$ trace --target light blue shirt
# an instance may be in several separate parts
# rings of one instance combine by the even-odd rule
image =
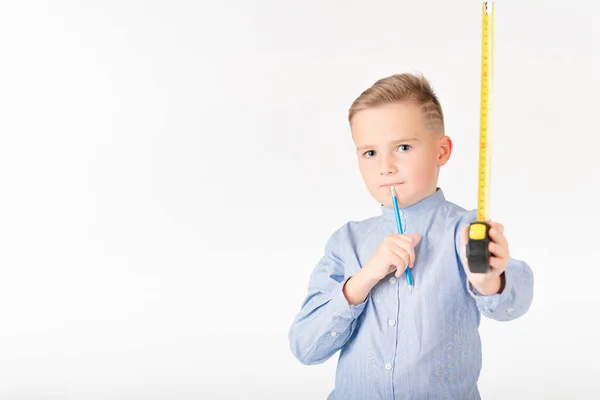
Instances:
[[[400,211],[405,234],[419,233],[422,239],[415,249],[415,263],[412,272],[414,288],[410,294],[404,275],[398,280],[391,273],[376,285],[363,303],[355,306],[348,303],[342,291],[343,286],[370,258],[383,239],[389,234],[397,233],[393,208],[381,205],[381,215],[358,222],[348,222],[334,232],[327,242],[324,255],[311,274],[306,297],[289,331],[290,348],[295,357],[305,365],[323,363],[340,350],[334,388],[328,398],[348,400],[405,399],[480,399],[477,383],[482,365],[481,341],[478,330],[481,315],[500,321],[507,321],[520,317],[528,310],[533,298],[533,273],[525,262],[511,258],[505,271],[505,287],[500,294],[481,296],[468,282],[460,259],[461,229],[476,219],[476,212],[466,210],[446,200],[440,188],[434,194]]]

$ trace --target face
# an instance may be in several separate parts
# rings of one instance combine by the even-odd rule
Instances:
[[[356,145],[358,162],[360,172],[369,192],[378,202],[387,206],[392,206],[390,186],[395,186],[400,207],[406,207],[434,193],[437,187],[439,168],[447,162],[451,154],[452,144],[451,139],[426,127],[424,115],[417,104],[410,102],[402,102],[359,111],[352,119],[351,127],[353,139]]]

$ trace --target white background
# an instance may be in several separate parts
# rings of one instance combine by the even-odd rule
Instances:
[[[0,17],[0,399],[324,399],[332,389],[337,355],[322,365],[307,367],[295,360],[288,348],[287,331],[305,295],[308,279],[329,235],[347,220],[359,220],[379,213],[379,205],[369,196],[360,179],[346,117],[350,102],[377,79],[398,72],[422,72],[430,79],[443,104],[455,150],[439,181],[448,199],[467,208],[475,208],[478,149],[481,3],[476,1],[162,1],[71,1],[20,2],[3,0]],[[491,218],[505,224],[513,256],[528,261],[535,274],[535,300],[527,316],[506,324],[483,319],[484,365],[479,386],[484,399],[594,399],[600,389],[598,233],[598,105],[600,60],[597,2],[498,1],[496,14]]]

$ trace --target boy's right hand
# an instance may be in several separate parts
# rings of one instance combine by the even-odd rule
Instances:
[[[368,274],[373,280],[378,281],[382,279],[393,271],[398,278],[408,266],[410,268],[414,267],[415,257],[414,247],[420,242],[420,235],[416,233],[411,235],[403,234],[390,234],[384,239],[375,251],[372,257],[363,268],[364,272]]]
[[[372,288],[382,279],[391,272],[395,271],[396,278],[400,276],[406,268],[414,266],[415,258],[414,248],[420,240],[420,234],[414,234],[410,235],[402,234],[391,234],[384,239],[378,247],[369,261],[353,276],[347,280],[343,288],[344,295],[350,304],[357,305],[365,301]]]

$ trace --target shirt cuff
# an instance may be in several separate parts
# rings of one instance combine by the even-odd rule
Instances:
[[[515,281],[515,276],[520,272],[514,269],[518,266],[513,264],[511,259],[504,272],[504,276],[505,280],[504,287],[501,293],[490,295],[483,295],[476,290],[467,278],[467,291],[475,300],[482,313],[486,316],[490,316],[501,306],[505,304],[511,303],[511,297],[513,292]]]
[[[351,278],[349,277],[341,282],[333,289],[331,303],[334,315],[339,318],[346,319],[354,319],[358,318],[363,311],[365,307],[370,294],[367,297],[363,302],[357,305],[350,304],[343,293],[344,284]]]

